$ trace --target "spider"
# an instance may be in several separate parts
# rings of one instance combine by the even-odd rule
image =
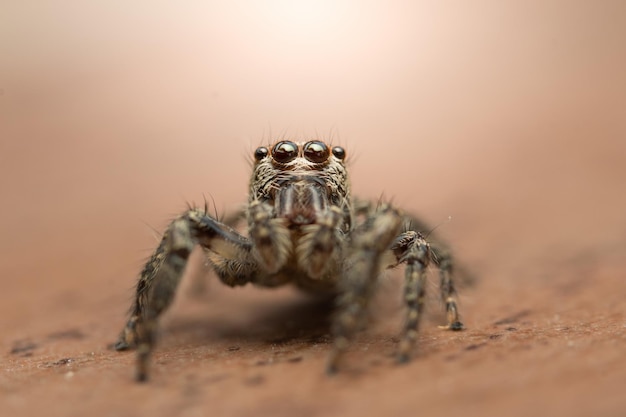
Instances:
[[[116,350],[137,349],[136,379],[144,382],[148,377],[149,358],[154,348],[158,317],[170,305],[192,249],[198,244],[202,247],[210,265],[223,283],[231,287],[251,284],[266,287],[294,284],[303,290],[331,294],[335,299],[335,310],[331,325],[332,345],[327,364],[327,373],[337,372],[342,355],[348,348],[350,339],[362,323],[381,271],[401,264],[405,266],[404,300],[406,304],[406,319],[398,346],[397,361],[407,362],[416,339],[419,321],[423,310],[427,267],[432,262],[438,267],[440,274],[440,290],[447,314],[445,329],[461,330],[452,275],[453,263],[449,250],[440,243],[428,243],[418,230],[427,230],[420,221],[385,203],[372,203],[351,198],[344,148],[313,139],[304,143],[282,140],[272,146],[256,148],[255,152],[247,207],[223,222],[208,214],[206,209],[192,208],[175,218],[168,226],[159,245],[142,270],[136,288],[136,296],[131,308],[131,316],[115,345]],[[240,234],[234,227],[242,219],[247,219],[248,235]]]

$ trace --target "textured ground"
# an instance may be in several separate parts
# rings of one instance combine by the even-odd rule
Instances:
[[[626,105],[623,15],[618,2],[603,9],[568,2],[569,13],[560,8],[510,10],[495,3],[485,10],[422,10],[440,24],[423,29],[448,57],[425,49],[426,60],[415,67],[410,55],[375,43],[365,49],[392,62],[365,73],[348,66],[355,56],[343,57],[334,69],[314,76],[309,64],[324,62],[322,51],[308,60],[288,53],[276,75],[263,58],[274,59],[271,39],[258,39],[255,30],[265,27],[240,10],[227,15],[216,31],[237,51],[230,55],[209,42],[217,35],[185,14],[191,22],[163,26],[167,13],[124,19],[107,10],[81,10],[68,17],[51,6],[47,15],[11,9],[16,22],[28,21],[42,32],[24,32],[17,23],[0,25],[19,41],[4,49],[12,59],[0,84],[0,189],[3,195],[0,241],[0,415],[194,416],[201,415],[312,416],[316,415],[619,416],[626,415],[626,279],[626,164]],[[395,366],[392,355],[402,319],[400,275],[386,274],[372,309],[372,326],[357,337],[341,374],[329,379],[322,371],[329,347],[327,307],[291,290],[228,289],[217,284],[197,257],[171,310],[165,316],[150,383],[141,385],[132,381],[134,355],[109,349],[125,320],[137,272],[157,241],[156,232],[189,201],[215,200],[220,212],[245,200],[248,169],[244,157],[270,135],[267,124],[296,138],[337,123],[334,138],[353,154],[351,175],[355,193],[377,199],[382,192],[401,206],[425,217],[456,250],[458,260],[477,276],[476,283],[460,287],[460,308],[467,330],[453,334],[436,328],[443,320],[434,283],[414,360],[406,366]],[[411,38],[412,19],[380,9],[368,18],[396,18],[397,38],[383,38],[387,46]],[[251,33],[239,39],[223,28],[240,12]],[[109,20],[120,24],[127,41],[107,37]],[[196,282],[207,283],[205,293],[192,295]],[[199,53],[205,43],[219,64]],[[248,74],[248,60],[256,62],[254,75]],[[327,94],[326,82],[333,82],[334,97]],[[146,33],[131,35],[136,22]],[[336,41],[321,37],[322,45],[333,46]],[[305,82],[290,73],[304,70]],[[302,119],[306,133],[293,128]]]

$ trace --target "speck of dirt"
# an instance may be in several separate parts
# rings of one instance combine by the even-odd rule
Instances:
[[[469,351],[476,350],[485,346],[487,344],[485,343],[480,343],[478,344],[472,344],[464,348],[464,350]]]
[[[26,341],[16,341],[10,351],[10,354],[23,354],[23,356],[32,356],[32,351],[38,347],[37,343]]]
[[[504,318],[493,323],[496,325],[511,324],[516,322],[520,319],[527,316],[531,313],[531,310],[523,310],[510,316]]]
[[[74,362],[74,359],[70,358],[63,358],[49,364],[52,366],[59,366],[68,365],[73,362]]]
[[[84,333],[77,329],[71,329],[67,330],[50,333],[47,338],[52,340],[65,339],[73,339],[77,340],[79,339],[83,339],[87,336]]]
[[[239,346],[231,346],[227,348],[227,350],[233,352],[233,351],[237,351],[241,349]]]
[[[265,381],[266,380],[264,376],[260,374],[256,375],[248,378],[244,380],[244,384],[248,386],[257,386],[262,385]]]
[[[228,379],[233,375],[226,373],[222,374],[210,375],[200,380],[204,384],[210,385],[211,384],[215,384]]]

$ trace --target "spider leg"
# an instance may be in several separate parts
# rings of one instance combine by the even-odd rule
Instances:
[[[456,298],[456,291],[453,279],[453,267],[454,265],[451,253],[448,249],[435,243],[431,243],[431,249],[432,259],[438,267],[440,276],[440,292],[442,301],[445,305],[447,317],[447,325],[439,328],[457,331],[464,328],[463,323],[459,320],[459,316]]]
[[[410,358],[410,353],[417,337],[417,332],[423,309],[427,268],[431,260],[438,266],[440,273],[440,285],[441,297],[445,304],[448,324],[439,328],[454,330],[463,330],[463,324],[459,321],[459,317],[455,294],[454,284],[452,278],[452,259],[449,252],[444,246],[436,244],[429,244],[420,233],[411,230],[401,233],[391,247],[397,262],[393,267],[405,262],[405,284],[404,297],[407,307],[407,315],[398,351],[398,361],[402,363],[407,362]]]
[[[276,273],[284,266],[292,250],[292,244],[289,230],[286,226],[286,220],[283,218],[276,218],[273,206],[265,202],[255,200],[250,203],[248,212],[249,232],[250,238],[253,243],[253,252],[255,257],[263,267],[261,268],[269,273]]]
[[[441,299],[446,308],[447,322],[446,326],[440,326],[441,329],[457,330],[463,330],[463,324],[460,322],[456,298],[456,291],[453,278],[455,266],[451,251],[445,244],[434,237],[428,237],[428,243],[430,246],[430,258],[439,269],[440,281],[440,293]],[[418,219],[412,216],[405,216],[405,223],[408,230],[413,230],[425,234],[429,232],[429,227]],[[473,279],[469,272],[461,270],[461,278],[470,283]]]
[[[327,215],[318,219],[315,224],[302,226],[303,235],[296,250],[299,265],[311,277],[318,279],[329,272],[334,270],[339,261],[339,257],[341,253],[341,242],[343,235],[338,226],[343,218],[342,210],[336,207],[331,207]]]
[[[407,307],[406,318],[401,339],[398,348],[398,356],[397,358],[399,362],[407,362],[410,358],[410,353],[412,348],[416,341],[419,323],[423,312],[427,268],[431,259],[431,250],[429,245],[418,232],[408,231],[399,235],[391,247],[397,261],[396,265],[405,263],[405,269],[404,299]]]
[[[228,212],[225,215],[217,217],[217,210],[215,210],[216,218],[219,222],[236,229],[246,217],[246,210],[243,206],[234,211]],[[193,297],[200,297],[208,292],[207,277],[203,274],[196,274],[193,279],[189,287],[189,295]],[[208,259],[209,264],[216,270],[219,270],[221,265],[228,264],[228,260],[222,257],[218,254],[207,250],[205,253]],[[208,214],[208,205],[205,200],[204,212]],[[222,280],[228,285],[228,280]]]
[[[170,305],[174,297],[176,289],[185,269],[189,255],[196,243],[219,256],[211,260],[212,265],[222,280],[230,285],[242,285],[252,280],[256,269],[256,261],[251,254],[252,243],[232,229],[209,216],[201,209],[191,209],[171,222],[164,235],[160,244],[143,269],[137,284],[135,300],[133,304],[131,317],[122,332],[115,346],[116,350],[123,350],[137,346],[137,380],[142,381],[147,379],[149,357],[154,347],[158,316]]]
[[[339,295],[337,299],[337,313],[333,320],[331,331],[333,335],[333,344],[327,365],[327,373],[336,373],[341,356],[348,346],[351,338],[363,320],[366,313],[367,306],[372,296],[387,250],[398,233],[402,222],[402,217],[398,211],[389,206],[383,205],[374,212],[359,226],[353,231],[347,247],[347,258],[344,265],[344,274],[339,280],[338,285]]]

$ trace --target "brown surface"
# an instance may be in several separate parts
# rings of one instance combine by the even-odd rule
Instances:
[[[478,416],[513,415],[626,416],[626,300],[626,189],[626,81],[624,2],[565,2],[513,8],[496,3],[443,9],[379,7],[309,11],[311,21],[252,7],[177,10],[151,4],[137,10],[114,6],[43,6],[37,11],[14,5],[0,15],[2,62],[0,82],[0,189],[3,195],[0,225],[0,364],[0,415],[4,416],[339,415],[449,415]],[[480,277],[476,285],[460,289],[461,312],[468,329],[457,334],[436,329],[442,318],[435,297],[430,304],[414,361],[406,366],[393,365],[394,339],[401,323],[400,276],[388,274],[373,308],[373,327],[359,336],[347,358],[344,372],[331,379],[322,373],[329,346],[324,308],[289,290],[226,289],[210,281],[206,295],[191,298],[188,278],[164,320],[150,384],[132,382],[134,355],[108,349],[123,324],[138,269],[156,243],[151,227],[162,230],[168,217],[207,192],[220,211],[244,200],[248,169],[243,157],[273,130],[299,136],[332,126],[352,155],[352,180],[356,193],[377,199],[381,192],[435,224],[453,218],[437,230],[454,245],[460,261]]]

